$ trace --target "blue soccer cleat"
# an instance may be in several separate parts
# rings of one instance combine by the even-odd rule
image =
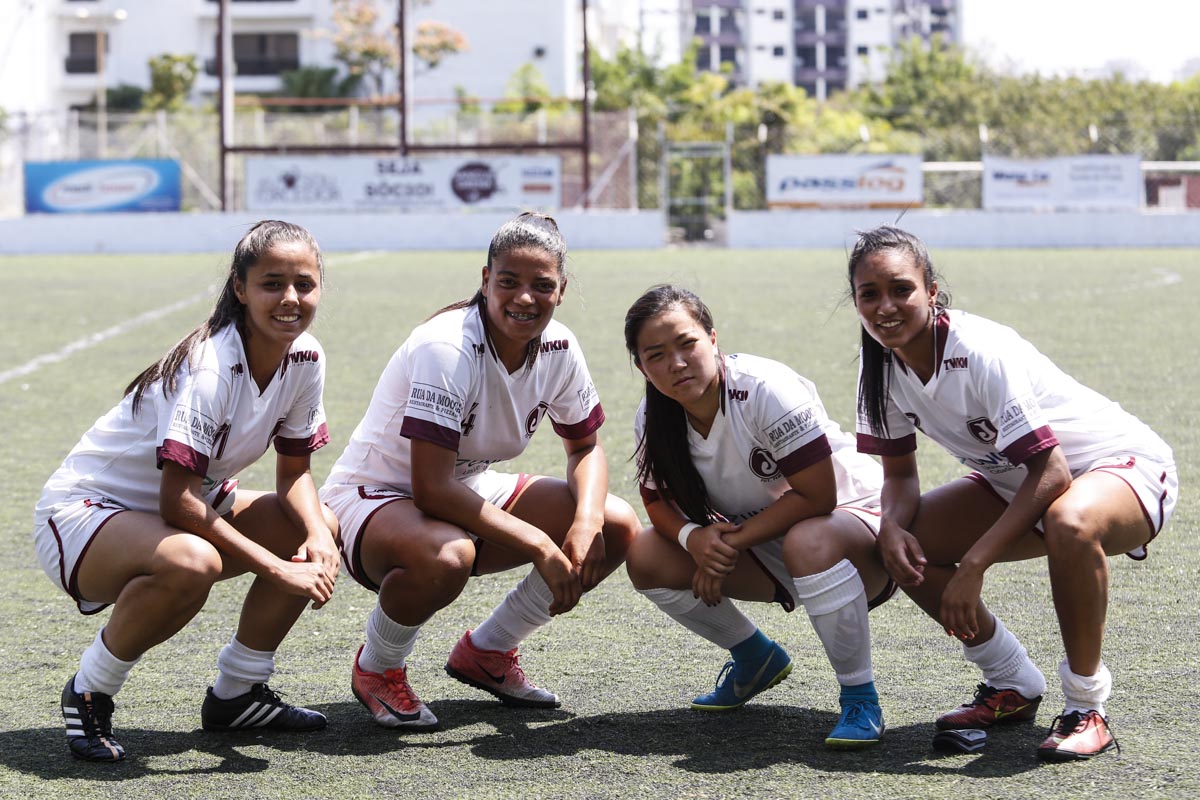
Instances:
[[[785,679],[793,668],[790,656],[776,643],[772,641],[766,655],[756,660],[739,663],[731,660],[726,663],[719,674],[713,691],[695,698],[690,705],[694,709],[708,711],[725,711],[739,708],[756,695],[776,685]]]
[[[843,702],[841,716],[837,724],[825,740],[825,745],[831,749],[850,750],[862,749],[879,743],[886,729],[879,703],[871,700],[861,699]]]

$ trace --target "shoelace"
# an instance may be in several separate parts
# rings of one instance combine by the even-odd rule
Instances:
[[[256,684],[252,692],[253,698],[260,701],[265,701],[271,704],[280,705],[286,705],[283,701],[280,693],[273,690],[266,683],[261,684]]]
[[[84,696],[84,708],[86,716],[94,730],[95,735],[105,738],[113,737],[112,726],[112,715],[114,708],[111,699],[106,702],[97,703],[93,696]]]
[[[384,671],[383,676],[386,683],[392,690],[403,697],[409,702],[415,705],[421,702],[407,681],[405,669],[392,669]]]
[[[866,709],[869,701],[861,700],[856,701],[845,710],[845,721],[848,723],[854,723],[861,717],[865,715]]]
[[[735,666],[735,662],[731,660],[726,662],[716,678],[715,686],[716,690],[722,688],[728,676],[730,676]]]
[[[987,701],[998,694],[999,690],[985,683],[980,682],[977,686],[975,696],[971,703],[966,705],[970,706],[987,705]]]
[[[503,654],[509,663],[508,669],[515,673],[516,676],[526,683],[530,683],[527,679],[519,663],[519,655],[516,648]]]

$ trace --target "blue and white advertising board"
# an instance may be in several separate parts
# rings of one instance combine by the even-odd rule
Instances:
[[[922,156],[899,154],[789,155],[772,155],[767,156],[767,200],[769,208],[905,208],[920,207],[923,202]]]
[[[1139,156],[1095,154],[1038,159],[1022,159],[988,156],[983,159],[982,202],[986,210],[1063,210],[1068,211],[1137,210],[1143,205],[1144,187]]]
[[[31,213],[160,212],[179,211],[181,200],[180,166],[175,160],[117,160],[26,162],[24,166],[25,196],[26,211]]]

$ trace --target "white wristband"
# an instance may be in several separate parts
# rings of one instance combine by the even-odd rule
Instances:
[[[682,548],[686,551],[688,538],[696,530],[701,528],[702,526],[696,523],[689,522],[682,526],[677,535],[678,540]]]

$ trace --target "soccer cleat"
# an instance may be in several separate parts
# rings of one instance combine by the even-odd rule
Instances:
[[[1038,757],[1045,761],[1059,762],[1088,759],[1115,747],[1119,753],[1120,747],[1110,730],[1105,717],[1095,710],[1084,712],[1075,711],[1056,717],[1046,738],[1037,750]]]
[[[561,700],[555,694],[538,687],[528,680],[519,663],[517,648],[506,652],[479,649],[474,646],[468,630],[455,645],[445,666],[445,672],[455,679],[496,696],[505,705],[517,707],[544,708],[558,708]]]
[[[879,743],[886,729],[880,704],[867,700],[859,700],[843,704],[840,719],[825,741],[825,745],[831,749],[850,750],[862,749]]]
[[[360,668],[356,654],[352,676],[352,693],[371,713],[377,723],[385,727],[418,730],[435,728],[438,724],[438,719],[418,697],[408,682],[405,668],[390,669],[382,673],[368,672]]]
[[[201,709],[202,728],[207,731],[231,731],[261,728],[299,732],[314,731],[325,727],[327,721],[324,715],[318,712],[288,704],[265,683],[257,683],[246,693],[230,699],[219,699],[209,687]]]
[[[113,737],[111,719],[114,709],[112,696],[97,692],[77,693],[74,689],[75,676],[73,674],[64,687],[61,698],[62,712],[66,726],[67,741],[73,755],[77,758],[93,761],[113,762],[122,760],[127,756],[124,749]]]
[[[998,689],[985,683],[979,683],[976,688],[976,692],[973,700],[939,716],[935,724],[939,730],[962,729],[984,729],[996,724],[1005,724],[1029,721],[1034,720],[1042,697],[1026,698],[1013,689]]]
[[[771,642],[771,646],[766,656],[757,660],[739,664],[731,660],[726,663],[719,674],[713,691],[693,699],[691,705],[693,709],[708,711],[724,711],[739,708],[756,695],[776,685],[785,679],[792,670],[792,662],[787,653],[776,642]]]

